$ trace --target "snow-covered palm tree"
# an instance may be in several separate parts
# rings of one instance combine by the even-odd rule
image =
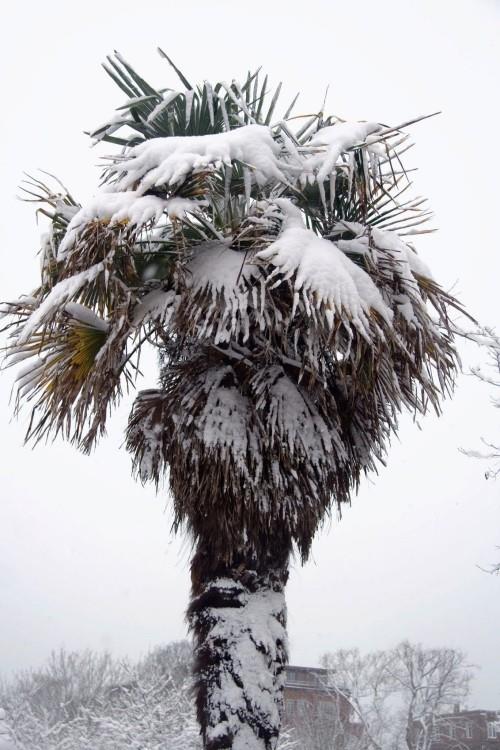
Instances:
[[[107,161],[99,193],[81,207],[63,187],[57,194],[35,178],[28,187],[34,200],[44,200],[51,225],[43,241],[42,279],[38,290],[6,306],[11,315],[9,361],[24,364],[18,378],[18,402],[31,405],[28,439],[60,435],[87,452],[104,432],[107,417],[133,379],[143,344],[158,347],[160,367],[158,388],[137,394],[127,430],[127,445],[140,480],[158,483],[167,473],[177,527],[184,527],[193,540],[192,595],[188,615],[195,641],[196,700],[205,748],[275,749],[279,730],[287,646],[284,590],[292,551],[306,561],[315,531],[332,509],[348,501],[362,474],[377,468],[403,408],[423,413],[452,388],[457,359],[447,312],[458,305],[435,281],[408,240],[428,217],[422,199],[410,197],[408,178],[400,158],[408,143],[402,129],[373,122],[346,122],[323,113],[292,117],[291,107],[277,116],[278,89],[268,95],[268,81],[253,73],[240,83],[193,86],[176,67],[182,89],[154,89],[118,54],[104,66],[128,99],[114,117],[91,135],[119,147]]]

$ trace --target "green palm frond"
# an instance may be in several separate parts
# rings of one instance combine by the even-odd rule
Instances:
[[[234,81],[229,84],[219,82],[212,86],[209,82],[193,87],[184,75],[163,51],[158,50],[175,70],[185,88],[179,92],[174,89],[156,89],[148,83],[117,53],[112,57],[108,57],[104,69],[121,90],[129,97],[128,101],[117,110],[118,116],[91,132],[91,138],[125,146],[131,146],[149,138],[192,135],[203,135],[222,132],[230,128],[252,123],[270,124],[280,95],[281,84],[273,91],[269,91],[267,75],[261,85],[258,72],[249,73],[243,86]],[[126,127],[135,132],[125,138],[119,138],[113,134],[122,127]],[[288,118],[297,96],[284,114]]]

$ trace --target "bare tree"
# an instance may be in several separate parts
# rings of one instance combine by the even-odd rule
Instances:
[[[125,665],[114,660],[108,652],[97,654],[91,651],[69,652],[62,649],[52,653],[48,661],[42,668],[27,670],[18,674],[9,689],[4,687],[4,702],[9,703],[8,695],[16,694],[20,700],[28,706],[31,713],[41,718],[50,726],[60,721],[69,721],[74,718],[82,706],[88,707],[94,703],[107,689],[123,680],[127,672]]]
[[[471,368],[472,374],[482,382],[494,389],[500,389],[500,338],[492,328],[483,327],[472,333],[468,333],[467,337],[482,347],[486,348],[490,367],[487,373],[479,366]],[[486,460],[489,465],[485,472],[485,479],[496,479],[500,473],[500,445],[496,442],[480,438],[483,446],[480,450],[460,448],[461,452],[470,457]],[[494,408],[500,408],[500,396],[491,396],[491,402]],[[492,566],[489,572],[500,574],[500,561]]]
[[[491,327],[481,327],[476,332],[466,334],[468,338],[487,350],[490,368],[489,374],[483,370],[481,366],[471,367],[471,373],[482,382],[496,389],[500,389],[500,338]],[[482,438],[483,450],[460,449],[464,454],[472,457],[486,460],[491,464],[485,473],[486,479],[498,477],[500,470],[500,445]],[[491,402],[494,408],[500,408],[500,396],[491,396]]]
[[[377,750],[388,747],[393,743],[394,721],[390,705],[390,699],[394,691],[393,680],[388,669],[391,652],[379,651],[362,655],[358,649],[346,649],[327,654],[322,659],[323,666],[329,670],[335,688],[350,704],[352,708],[350,731],[351,745],[355,738],[359,747]]]
[[[402,697],[403,701],[405,739],[408,750],[429,750],[433,741],[440,737],[450,720],[442,714],[451,713],[454,706],[463,702],[468,695],[472,671],[464,653],[458,650],[446,648],[426,649],[419,645],[415,645],[405,641],[393,650],[387,669],[394,682],[394,687]]]
[[[191,696],[191,679],[190,674],[192,651],[187,643],[181,642],[156,649],[138,664],[117,662],[107,654],[58,652],[53,654],[45,668],[24,673],[0,688],[0,701],[5,717],[3,730],[0,720],[0,749],[5,735],[6,749],[31,750],[142,750],[149,748],[160,750],[201,750],[201,741]],[[282,750],[290,750],[294,746],[285,744]]]
[[[467,697],[472,671],[462,651],[444,648],[430,649],[404,641],[393,649],[361,655],[357,649],[342,650],[324,655],[322,662],[330,671],[337,690],[341,690],[351,704],[353,713],[350,736],[357,741],[357,747],[375,750],[400,750],[405,747],[409,750],[429,750],[431,743],[447,733],[450,720],[447,714]]]
[[[349,709],[346,713],[346,706],[350,705],[338,689],[325,686],[330,694],[328,699],[311,702],[304,701],[305,705],[297,707],[294,722],[293,732],[296,737],[301,750],[363,750],[366,742],[359,731],[359,723],[353,720],[353,712]]]
[[[8,726],[5,720],[5,713],[4,709],[0,707],[0,750],[14,750],[14,745],[11,739],[11,734]]]
[[[280,733],[279,739],[278,741],[277,750],[304,750],[304,747],[300,739],[297,735],[293,728],[283,727]]]

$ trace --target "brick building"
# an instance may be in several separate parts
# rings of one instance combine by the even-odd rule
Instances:
[[[327,670],[323,669],[289,665],[286,671],[286,680],[284,693],[285,705],[284,726],[293,727],[299,735],[303,734],[310,738],[312,734],[316,735],[316,743],[319,748],[322,744],[321,737],[326,741],[344,734],[346,730],[350,725],[351,707],[348,699],[344,693],[337,690],[329,681]]]
[[[500,750],[500,711],[474,710],[460,710],[458,705],[452,713],[440,715],[435,721],[432,737],[431,750]]]
[[[342,749],[348,739],[361,738],[362,726],[355,721],[347,690],[339,690],[330,682],[327,670],[290,665],[286,670],[284,726],[293,728],[299,738],[303,737],[308,747],[321,749],[334,746]],[[415,724],[412,744],[415,748],[424,747],[434,750],[500,750],[500,711],[476,710],[461,710],[457,705],[453,712],[439,715],[423,730],[421,724]],[[423,731],[429,734],[424,738]]]

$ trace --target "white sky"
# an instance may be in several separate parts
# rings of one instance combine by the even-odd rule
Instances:
[[[80,199],[90,196],[96,183],[98,155],[81,132],[105,120],[124,98],[98,65],[115,48],[156,84],[177,86],[174,75],[154,50],[160,44],[192,80],[232,79],[261,64],[275,83],[284,77],[286,96],[301,91],[297,112],[316,111],[330,83],[329,110],[346,118],[374,119],[395,124],[427,112],[443,110],[443,114],[413,128],[417,144],[409,156],[410,166],[418,165],[417,190],[429,197],[441,232],[420,242],[419,250],[445,288],[453,289],[483,323],[500,326],[498,303],[499,266],[497,237],[499,154],[496,142],[499,119],[498,95],[500,6],[497,0],[370,0],[289,2],[134,2],[36,3],[30,0],[4,11],[0,33],[1,117],[1,299],[27,292],[37,283],[38,232],[32,210],[14,199],[22,173],[40,167],[56,173]],[[425,418],[421,431],[407,419],[380,475],[366,482],[351,509],[318,536],[306,568],[294,567],[288,590],[291,660],[313,666],[324,651],[357,645],[364,650],[388,647],[403,638],[464,649],[480,669],[469,705],[500,709],[500,580],[478,570],[500,557],[500,484],[483,480],[484,464],[461,456],[458,446],[477,447],[481,435],[498,439],[497,413],[489,406],[489,389],[464,376],[442,419]],[[0,380],[1,449],[0,490],[0,674],[41,663],[53,647],[109,649],[136,657],[158,643],[185,636],[189,549],[170,535],[165,498],[132,482],[128,455],[120,448],[128,407],[119,409],[107,439],[89,459],[60,443],[35,450],[22,447],[23,425],[10,421],[9,395],[13,375],[7,371]],[[155,361],[150,359],[146,380],[155,383]],[[473,362],[480,355],[468,349],[465,361]]]

